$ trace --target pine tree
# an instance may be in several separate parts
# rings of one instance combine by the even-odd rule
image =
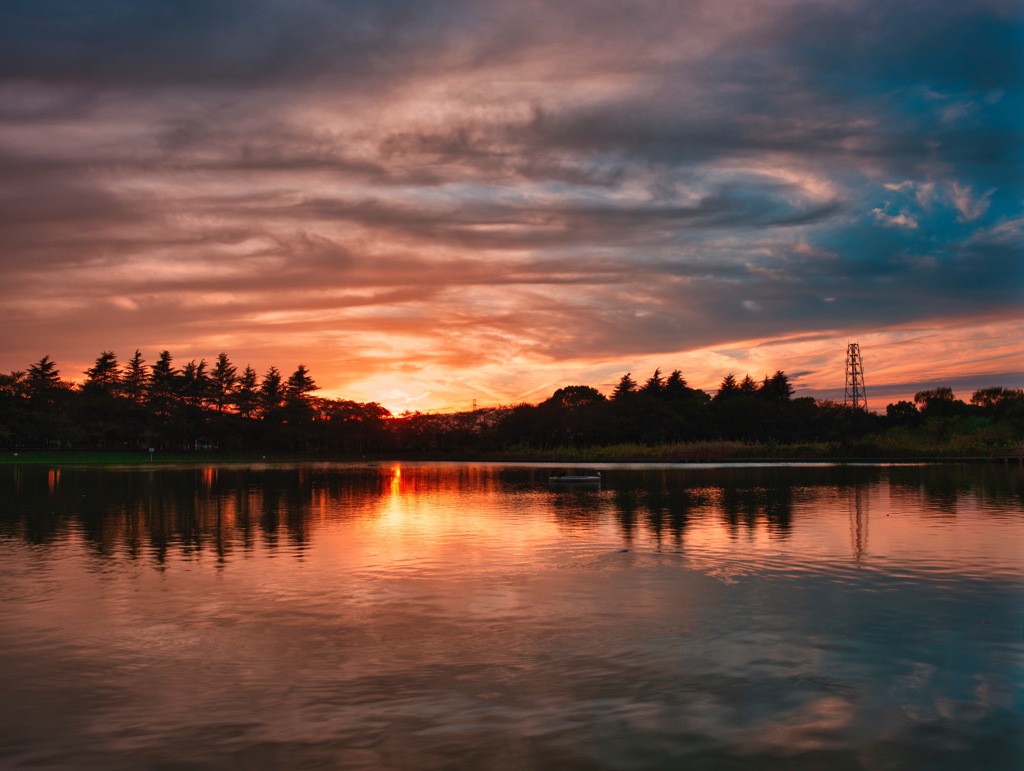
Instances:
[[[46,397],[53,391],[62,387],[62,382],[56,364],[47,354],[37,362],[29,367],[26,382],[29,398]]]
[[[722,381],[714,398],[717,402],[729,398],[736,395],[740,392],[734,373],[728,373]]]
[[[311,377],[303,364],[299,364],[296,370],[288,379],[284,389],[284,396],[285,400],[291,403],[300,403],[304,401],[307,394],[313,391],[317,390],[317,386]]]
[[[782,402],[790,400],[793,394],[794,390],[787,377],[783,371],[779,370],[774,375],[770,377],[766,375],[758,392],[760,396],[770,401]]]
[[[198,407],[203,406],[207,399],[210,389],[209,377],[206,371],[207,365],[204,358],[197,362],[193,360],[186,365],[181,374],[180,383],[180,392],[186,403]]]
[[[258,386],[258,376],[256,372],[251,366],[247,365],[239,379],[233,398],[234,403],[240,416],[250,419],[256,411],[260,402],[260,396]]]
[[[223,352],[219,354],[210,376],[210,384],[214,403],[218,412],[223,412],[225,407],[230,401],[238,380],[236,367],[232,365],[226,353]]]
[[[26,399],[28,396],[28,386],[27,375],[25,371],[13,371],[6,375],[0,374],[0,395],[11,397],[18,400]]]
[[[133,356],[123,367],[121,375],[122,392],[129,398],[138,403],[142,402],[146,394],[149,383],[149,374],[145,367],[145,362],[139,350],[136,350]]]
[[[121,383],[121,376],[117,358],[115,353],[111,351],[103,351],[96,361],[94,366],[85,371],[86,379],[82,388],[114,394],[118,390]]]
[[[660,368],[656,368],[653,374],[645,383],[641,390],[642,393],[651,396],[660,396],[664,388],[664,378],[662,377]]]
[[[283,401],[284,393],[281,374],[275,366],[270,366],[263,378],[259,388],[260,404],[264,418],[281,407]]]
[[[666,378],[663,390],[663,393],[666,398],[673,399],[683,396],[689,391],[688,385],[680,370],[676,369]]]
[[[612,399],[618,401],[629,397],[630,394],[634,394],[637,389],[637,382],[631,378],[631,373],[627,372],[620,380],[618,384],[615,388],[612,395]]]
[[[178,385],[180,374],[177,369],[173,367],[171,355],[166,349],[159,354],[157,362],[152,365],[150,371],[149,403],[155,413],[164,417],[168,416],[177,399]]]

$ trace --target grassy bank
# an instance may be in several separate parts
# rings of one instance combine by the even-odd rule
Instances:
[[[0,453],[0,465],[35,464],[68,465],[123,465],[161,463],[183,463],[206,464],[321,461],[332,460],[360,460],[360,458],[344,458],[305,454],[220,453],[212,452],[156,452],[151,459],[149,452],[53,451],[21,451]]]
[[[149,452],[26,451],[0,453],[0,464],[82,464],[93,465],[112,464],[184,463],[205,464],[324,461],[373,462],[385,460],[542,462],[573,463],[602,462],[666,462],[670,463],[796,461],[941,461],[1001,459],[1007,455],[1019,458],[1024,454],[1024,448],[993,447],[961,436],[942,441],[923,441],[919,435],[889,431],[885,434],[841,443],[805,443],[791,444],[714,441],[659,445],[627,444],[580,448],[570,447],[541,448],[514,446],[497,451],[461,450],[388,451],[347,456],[287,453],[156,452],[151,460]]]
[[[574,462],[680,462],[837,461],[877,460],[882,461],[928,461],[987,460],[1002,456],[996,448],[955,442],[932,443],[904,442],[878,442],[867,439],[846,444],[826,443],[775,444],[771,443],[712,442],[660,445],[625,444],[601,447],[536,449],[521,447],[486,455],[492,460],[508,460]]]

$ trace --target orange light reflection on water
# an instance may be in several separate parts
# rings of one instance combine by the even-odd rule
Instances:
[[[804,470],[792,481],[779,469],[688,469],[608,470],[601,491],[555,491],[547,485],[548,470],[505,472],[485,464],[402,463],[370,467],[307,466],[257,471],[210,466],[194,470],[100,477],[76,469],[14,469],[6,484],[28,513],[35,495],[46,522],[59,534],[61,519],[79,520],[100,554],[156,554],[161,561],[185,554],[190,560],[210,549],[227,559],[261,551],[291,552],[343,569],[471,575],[491,568],[573,564],[576,560],[620,552],[680,555],[687,566],[726,578],[761,571],[905,569],[995,577],[1019,572],[1019,543],[1024,531],[1017,481],[1010,472],[985,469],[956,472],[942,469]]]
[[[329,526],[317,533],[317,551],[333,564],[397,575],[413,570],[419,574],[439,570],[447,575],[472,574],[502,565],[521,567],[535,561],[550,546],[566,538],[563,526],[551,516],[536,516],[541,510],[512,498],[489,470],[476,468],[440,469],[435,467],[397,464],[380,469],[380,497],[365,500],[362,514],[343,527]]]
[[[392,470],[392,475],[390,485],[390,490],[392,497],[398,496],[402,494],[401,483],[402,474],[400,466],[395,466]]]

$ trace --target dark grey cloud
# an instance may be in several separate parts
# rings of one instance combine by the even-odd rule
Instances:
[[[130,0],[97,0],[88,4],[70,0],[11,0],[0,9],[0,70],[6,78],[110,87],[139,87],[191,85],[242,88],[294,83],[305,78],[349,77],[355,89],[360,79],[384,76],[408,65],[408,59],[443,50],[446,30],[459,22],[460,3],[411,2],[407,0],[346,0],[342,2],[291,0],[286,3],[273,0],[170,0],[153,3]]]
[[[1017,2],[987,2],[966,4],[933,2],[884,3],[802,4],[798,13],[787,14],[776,27],[778,47],[807,77],[850,97],[868,90],[926,84],[937,91],[1019,89],[1024,81],[1021,4]]]

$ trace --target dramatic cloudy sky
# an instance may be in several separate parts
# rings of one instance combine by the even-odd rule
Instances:
[[[178,364],[226,351],[239,366],[309,367],[325,395],[380,401],[392,409],[442,409],[539,400],[566,383],[611,386],[624,373],[680,368],[693,386],[714,388],[723,375],[788,371],[802,395],[842,398],[845,344],[860,341],[873,408],[932,383],[951,384],[964,398],[976,386],[1024,386],[1024,98],[1024,4],[1019,0],[813,0],[530,1],[514,0],[3,0],[0,20],[0,370],[23,369],[47,353],[74,379],[105,349],[126,358],[138,347],[149,361],[168,348]]]

